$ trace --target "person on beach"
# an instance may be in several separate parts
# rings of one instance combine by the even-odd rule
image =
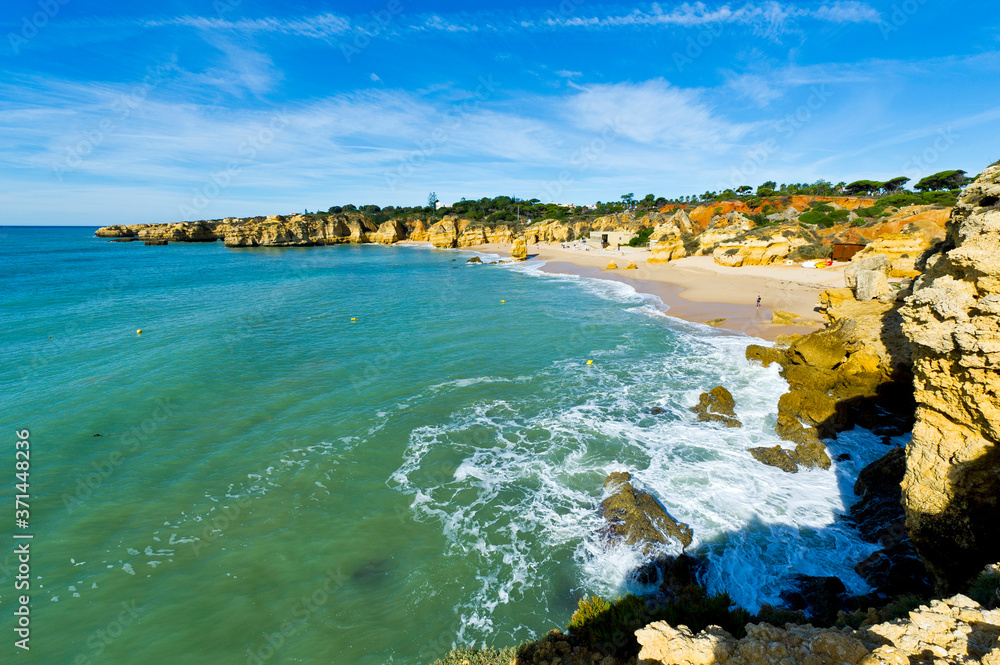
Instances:
[[[759,312],[761,304],[761,297],[759,294],[756,300],[756,310]]]

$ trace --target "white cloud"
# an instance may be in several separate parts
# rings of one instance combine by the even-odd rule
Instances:
[[[637,84],[628,83],[582,86],[580,92],[566,101],[566,118],[588,131],[602,133],[608,128],[636,142],[663,147],[688,148],[695,147],[710,152],[722,150],[749,131],[750,125],[733,123],[716,116],[697,90],[676,88],[661,78]]]

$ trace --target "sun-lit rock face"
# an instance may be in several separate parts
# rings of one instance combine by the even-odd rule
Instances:
[[[997,524],[1000,495],[1000,162],[986,169],[964,192],[952,214],[943,246],[926,260],[926,271],[914,281],[912,295],[902,309],[903,330],[912,343],[917,413],[912,442],[907,448],[906,474],[903,483],[903,499],[909,533],[940,589],[955,589],[1000,550],[1000,529]]]
[[[665,622],[654,622],[635,632],[642,649],[637,658],[641,665],[908,665],[915,663],[982,663],[986,665],[1000,665],[1000,646],[996,643],[1000,630],[1000,610],[986,610],[968,597],[957,595],[946,600],[936,600],[909,613],[907,618],[864,626],[857,630],[849,628],[816,628],[811,625],[786,624],[783,628],[764,623],[746,625],[746,637],[738,639],[716,625],[696,634],[685,626],[672,626]]]

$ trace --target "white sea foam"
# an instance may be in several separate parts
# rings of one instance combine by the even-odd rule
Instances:
[[[703,580],[711,591],[728,591],[735,602],[751,610],[776,602],[795,574],[836,575],[854,592],[866,592],[865,583],[852,568],[875,549],[837,519],[854,499],[849,488],[861,467],[885,452],[877,438],[862,430],[842,434],[835,452],[848,452],[853,460],[836,464],[830,470],[810,469],[791,475],[753,460],[746,448],[780,443],[774,432],[777,399],[787,388],[776,367],[764,368],[744,360],[748,337],[729,335],[695,336],[679,333],[675,351],[655,358],[630,359],[627,345],[602,352],[610,361],[586,368],[575,362],[556,363],[534,379],[556,384],[576,401],[549,408],[530,401],[483,401],[456,410],[446,422],[413,430],[403,462],[390,482],[412,498],[411,508],[416,520],[438,522],[448,542],[448,553],[474,557],[481,568],[479,585],[457,609],[465,624],[461,640],[472,643],[493,630],[491,615],[496,606],[521,599],[529,588],[547,585],[547,576],[561,552],[571,551],[577,566],[577,594],[616,595],[626,589],[642,591],[628,575],[647,558],[638,549],[608,544],[600,537],[601,480],[611,470],[629,470],[638,483],[659,499],[674,518],[690,525],[696,538],[689,549],[705,556],[710,564]],[[689,409],[702,391],[722,383],[733,393],[742,429],[697,422]],[[463,457],[451,475],[423,472],[422,463],[443,449]],[[630,301],[636,297],[630,287],[605,289],[608,296]],[[435,390],[458,390],[470,384],[456,381],[436,385]],[[643,411],[654,404],[666,411],[654,418]],[[601,386],[599,392],[580,392],[588,380]],[[664,548],[664,554],[677,554],[681,547],[676,542]]]

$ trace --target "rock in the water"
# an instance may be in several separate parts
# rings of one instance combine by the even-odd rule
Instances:
[[[846,587],[838,577],[819,577],[804,575],[795,575],[795,590],[783,592],[780,596],[789,608],[793,610],[801,610],[827,624],[831,624],[835,621],[838,611],[845,609]]]
[[[511,250],[511,259],[518,261],[527,260],[528,255],[527,248],[527,243],[525,238],[522,235],[514,240]]]
[[[932,573],[939,591],[959,588],[1000,551],[1000,528],[996,525],[1000,509],[1000,203],[1000,161],[984,170],[963,192],[947,226],[947,238],[937,253],[926,259],[926,271],[914,281],[913,294],[901,310],[903,331],[913,344],[913,368],[917,413],[912,442],[907,445],[906,473],[902,485],[907,529],[920,555]]]
[[[660,504],[652,495],[635,489],[631,482],[631,475],[626,472],[612,472],[605,481],[604,488],[613,492],[601,504],[604,516],[607,521],[607,535],[623,539],[628,545],[666,543],[669,536],[676,539],[686,548],[693,541],[693,532],[686,524],[677,522],[669,516]]]
[[[807,468],[819,467],[825,469],[829,469],[832,463],[824,445],[818,439],[814,441],[806,441],[798,444],[795,449],[790,451],[778,445],[771,447],[758,447],[747,449],[755,459],[767,465],[775,467],[790,473],[796,473],[800,467]]]
[[[750,453],[755,459],[764,464],[775,467],[790,473],[796,473],[798,470],[798,465],[794,460],[790,451],[783,449],[779,444],[772,447],[758,447],[748,449]]]
[[[741,427],[742,423],[735,417],[735,402],[731,393],[724,386],[717,386],[706,393],[702,393],[699,398],[699,403],[690,409],[698,414],[698,420],[708,422],[721,422],[728,427]]]
[[[756,361],[762,363],[764,367],[768,367],[773,362],[782,363],[787,357],[784,351],[772,347],[768,347],[752,344],[747,346],[745,353],[747,360]]]
[[[473,257],[469,259],[468,259],[466,263],[469,264],[482,264],[483,262],[480,257],[476,256]]]

